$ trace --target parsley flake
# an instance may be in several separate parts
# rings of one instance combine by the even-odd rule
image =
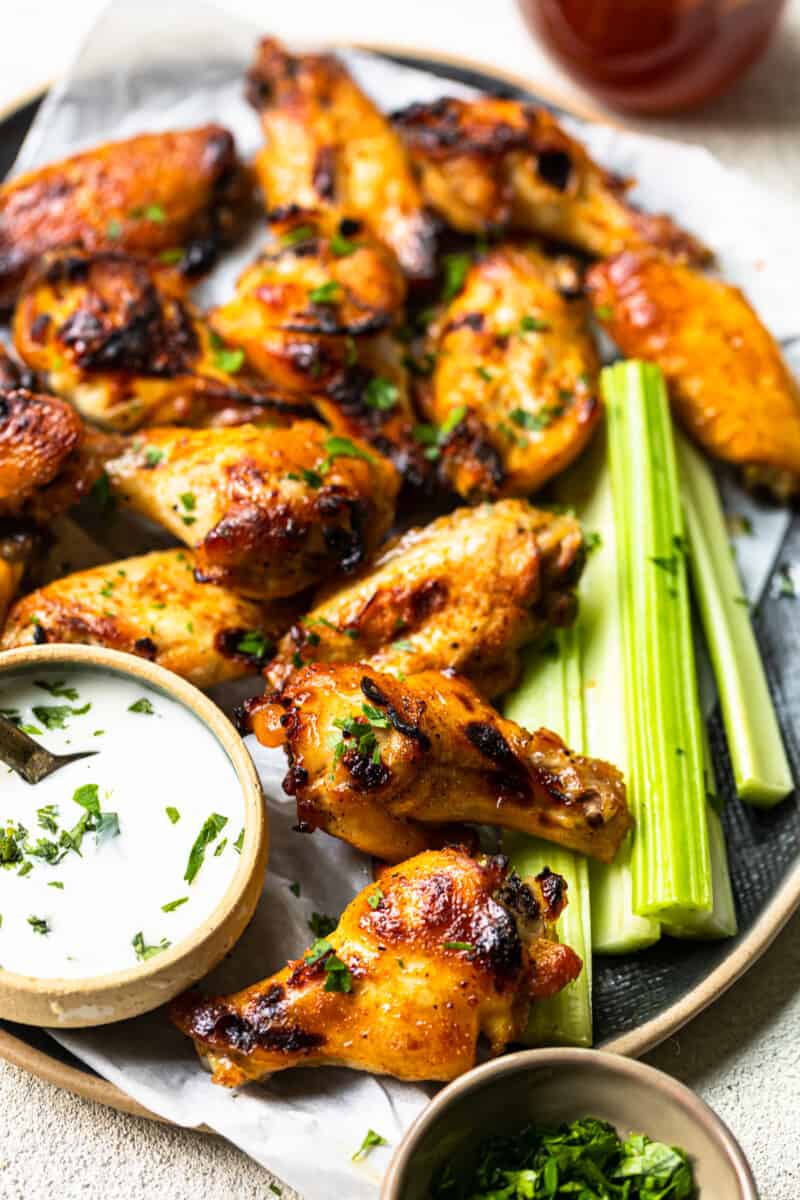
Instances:
[[[213,812],[205,821],[191,849],[185,873],[183,878],[188,883],[192,884],[204,861],[206,848],[217,838],[228,821],[227,817]]]
[[[352,1156],[352,1161],[358,1161],[367,1155],[372,1148],[388,1144],[386,1138],[369,1128],[360,1146]]]

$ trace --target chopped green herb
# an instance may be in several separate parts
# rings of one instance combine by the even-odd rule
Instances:
[[[185,252],[182,247],[172,247],[160,251],[158,257],[161,262],[167,265],[174,265],[178,263],[184,258]]]
[[[18,876],[22,877],[27,875],[33,870],[33,864],[29,861],[27,861],[22,864],[17,872]]]
[[[398,650],[408,652],[415,652],[415,647],[408,639],[400,639],[391,643],[392,647]]]
[[[115,500],[111,488],[110,480],[107,474],[103,472],[94,483],[90,491],[90,496],[95,503],[103,510],[109,510],[114,506]]]
[[[355,252],[358,248],[357,244],[345,237],[337,231],[330,237],[330,248],[332,253],[337,257],[345,257],[350,255]]]
[[[244,827],[242,827],[238,836],[233,845],[234,850],[238,853],[241,853],[243,847],[244,833]]]
[[[228,838],[223,838],[218,844],[214,852],[214,857],[220,856],[223,852],[227,844]]]
[[[106,229],[107,237],[112,240],[118,240],[122,233],[122,223],[117,219],[113,219],[108,222]]]
[[[602,547],[603,542],[601,533],[598,531],[586,531],[583,538],[584,546],[587,556],[592,554],[593,552]]]
[[[443,944],[445,949],[450,950],[463,951],[469,953],[475,953],[475,945],[471,943],[459,941],[447,941]]]
[[[467,407],[462,405],[454,408],[450,411],[442,424],[440,425],[437,439],[440,443],[446,440],[453,431],[463,420],[467,414]]]
[[[520,332],[524,333],[531,332],[543,332],[551,329],[550,323],[534,316],[530,315],[524,315],[520,320],[519,326]]]
[[[308,291],[309,299],[313,304],[326,305],[334,303],[339,299],[341,291],[341,286],[336,280],[330,280]]]
[[[132,943],[137,959],[141,961],[145,961],[169,948],[171,942],[163,937],[160,943],[153,945],[146,945],[141,930],[134,935]]]
[[[164,450],[154,446],[148,446],[145,451],[145,466],[152,469],[157,466],[164,458]]]
[[[64,886],[63,882],[57,881],[50,881],[47,886],[61,890],[63,890]]]
[[[564,405],[551,405],[543,407],[534,413],[516,407],[510,414],[510,418],[520,427],[532,432],[540,432],[545,429],[564,413]]]
[[[492,382],[494,377],[488,369],[482,365],[479,365],[474,368],[476,373],[484,382]]]
[[[35,680],[35,686],[46,691],[55,698],[63,698],[73,702],[78,699],[78,692],[74,687],[66,685],[65,681],[58,681],[50,682],[42,680]]]
[[[24,724],[19,726],[22,732],[32,736],[41,735],[42,731],[38,727],[33,725]]]
[[[387,1139],[373,1130],[369,1129],[360,1146],[352,1156],[352,1161],[357,1161],[366,1156],[372,1148],[388,1144]],[[502,1200],[502,1196],[497,1199]]]
[[[375,891],[368,896],[367,901],[371,909],[376,909],[384,898],[384,894],[380,887],[377,887]]]
[[[282,1189],[275,1183],[271,1181],[269,1184],[270,1191],[275,1195],[282,1198],[283,1194]]]
[[[265,660],[273,653],[274,645],[264,634],[257,630],[249,630],[240,637],[236,644],[236,652],[256,660]]]
[[[442,298],[446,303],[455,298],[462,289],[468,272],[472,264],[471,255],[464,253],[446,254],[443,259],[444,281],[442,292]]]
[[[41,935],[47,935],[50,931],[50,927],[46,919],[31,915],[27,919],[34,932]]]
[[[145,219],[157,223],[163,223],[166,219],[166,214],[163,208],[157,204],[150,204],[143,206],[139,206],[130,211],[129,216],[134,220]]]
[[[324,939],[337,928],[338,919],[330,916],[313,911],[311,917],[307,923],[310,930],[316,939]]]
[[[50,804],[37,809],[37,820],[40,827],[52,833],[57,832],[57,824],[58,810],[55,805]]]
[[[188,902],[189,896],[183,896],[167,903],[162,906],[162,911],[166,913],[171,912],[175,910],[187,902]]]
[[[301,893],[301,886],[299,882],[295,881],[288,885],[290,890],[295,897],[299,897]]]
[[[398,386],[387,379],[374,375],[369,381],[364,392],[364,399],[368,407],[381,411],[390,411],[398,403],[399,393]]]
[[[319,469],[322,475],[327,474],[334,460],[340,457],[350,457],[360,459],[370,463],[374,461],[371,455],[348,438],[334,435],[327,438],[324,444],[326,457]]]
[[[214,353],[214,363],[217,368],[227,374],[235,374],[239,372],[244,364],[245,358],[244,351],[240,348],[219,348]]]
[[[176,824],[180,819],[180,812],[173,806],[167,806],[165,810],[167,816],[172,824]]]
[[[192,883],[203,863],[206,849],[219,835],[227,823],[228,818],[213,812],[205,821],[191,849],[184,878],[185,882]]]
[[[35,717],[39,721],[48,729],[63,729],[67,720],[72,714],[73,710],[67,706],[34,706],[32,710]]]
[[[599,305],[594,310],[595,316],[602,321],[609,321],[613,319],[614,315],[614,309],[609,305]]]
[[[128,711],[135,713],[149,715],[154,715],[154,709],[150,699],[143,697],[138,700],[129,706]]]
[[[316,229],[312,226],[307,224],[298,226],[288,231],[281,236],[280,241],[283,246],[289,248],[310,240],[316,236]]]
[[[797,593],[791,564],[784,563],[779,566],[776,582],[776,594],[780,597],[795,598]]]
[[[104,811],[100,813],[95,826],[95,830],[98,842],[113,837],[118,836],[120,832],[119,820],[117,812],[108,812]]]

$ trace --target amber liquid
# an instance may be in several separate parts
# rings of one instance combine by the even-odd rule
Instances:
[[[576,80],[611,106],[641,112],[666,112],[695,107],[723,91],[764,51],[786,0],[518,0],[523,13],[534,33]]]

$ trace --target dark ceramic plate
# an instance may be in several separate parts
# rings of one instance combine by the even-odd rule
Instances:
[[[663,938],[655,947],[636,955],[595,959],[593,992],[596,1043],[618,1052],[637,1056],[657,1044],[708,1005],[757,959],[800,903],[800,810],[796,793],[770,812],[744,807],[734,796],[730,763],[719,713],[715,713],[708,726],[720,791],[726,802],[724,823],[740,932],[736,938],[717,943],[694,943]],[[800,745],[797,732],[800,690],[800,602],[780,595],[774,581],[781,564],[800,561],[800,516],[794,516],[778,552],[754,620],[795,778],[800,774]],[[119,1089],[102,1080],[40,1030],[0,1021],[0,1055],[77,1092],[130,1111],[145,1112]],[[559,107],[518,81],[451,60],[381,51],[390,60],[498,94],[544,104],[558,112]],[[8,171],[41,101],[39,96],[0,119],[0,178]]]

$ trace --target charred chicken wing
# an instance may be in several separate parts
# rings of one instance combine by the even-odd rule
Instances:
[[[751,485],[767,487],[781,499],[800,492],[800,388],[782,358],[779,348],[740,290],[653,254],[627,253],[592,268],[587,281],[597,316],[624,354],[658,363],[666,377],[675,413],[688,432],[710,454],[743,468],[745,478]]]
[[[409,675],[422,670],[452,668],[467,676],[487,697],[499,694],[514,685],[519,669],[518,649],[549,627],[570,624],[575,612],[574,590],[585,560],[581,529],[573,517],[537,510],[524,501],[509,500],[458,510],[394,539],[352,582],[324,587],[308,614],[284,638],[266,676],[275,687],[283,683],[297,663],[368,661],[375,669]]]
[[[442,473],[456,492],[470,500],[503,494],[524,495],[532,493],[571,462],[585,446],[601,415],[596,389],[598,363],[583,301],[566,299],[558,289],[565,267],[534,249],[503,246],[489,253],[470,268],[461,293],[452,301],[432,327],[428,348],[435,363],[432,375],[419,389],[420,404],[440,431]]]
[[[24,283],[14,322],[15,347],[25,362],[47,380],[50,388],[73,404],[87,419],[113,430],[133,430],[143,425],[227,423],[236,420],[278,420],[314,411],[297,403],[283,401],[248,369],[243,350],[226,347],[186,298],[187,284],[180,271],[110,250],[91,254],[64,250],[45,257]]]
[[[501,717],[464,678],[441,672],[423,672],[400,680],[359,663],[335,666],[318,664],[296,671],[281,691],[250,710],[255,734],[267,745],[285,740],[290,769],[283,788],[297,799],[299,823],[304,830],[319,828],[382,860],[393,862],[437,843],[442,828],[457,823],[489,824],[533,834],[610,863],[631,824],[622,776],[611,764],[574,754],[556,734],[544,728],[532,733]]]
[[[513,228],[556,239],[596,256],[607,256],[628,248],[655,245],[674,256],[692,261],[706,261],[710,256],[706,248],[666,216],[641,213],[625,199],[630,182],[613,175],[594,162],[579,141],[569,136],[546,110],[511,100],[482,96],[472,100],[445,98],[426,104],[414,104],[393,116],[394,125],[407,145],[427,203],[453,227],[465,233],[486,233]]]
[[[107,464],[108,477],[120,501],[162,525],[195,550],[197,579],[228,586],[259,599],[292,595],[334,571],[351,572],[376,548],[392,523],[399,480],[391,464],[368,446],[328,434],[321,425],[300,420],[289,428],[259,428],[252,425],[196,430],[166,427],[141,431],[123,454]]]
[[[421,854],[383,873],[348,905],[334,931],[276,974],[233,995],[208,998],[189,992],[172,1003],[171,1018],[212,1068],[214,1081],[232,1088],[293,1066],[339,1065],[409,1080],[450,1080],[474,1066],[479,1038],[483,1035],[496,1056],[525,1029],[531,1003],[556,993],[580,974],[581,961],[570,948],[554,940],[553,927],[566,901],[566,882],[548,871],[523,883],[501,856],[477,859],[453,848]]]
[[[263,39],[248,75],[247,96],[259,114],[266,142],[256,159],[256,171],[269,209],[296,204],[306,208],[328,208],[342,216],[361,220],[393,250],[405,273],[412,278],[428,278],[433,274],[434,234],[432,219],[427,215],[402,142],[390,124],[353,81],[342,62],[332,55],[291,55],[274,38]]]
[[[0,642],[0,650],[40,642],[103,645],[155,661],[203,688],[258,670],[268,660],[275,642],[290,621],[289,610],[282,604],[263,605],[213,585],[197,583],[194,577],[194,558],[190,551],[178,549],[151,553],[68,575],[22,598],[12,609]]]
[[[91,251],[111,247],[149,256],[164,254],[179,259],[189,273],[210,267],[216,242],[229,240],[236,230],[248,191],[247,178],[239,166],[232,134],[216,124],[183,131],[147,134],[103,145],[22,175],[0,186],[0,304],[9,306],[26,271],[45,252],[59,247],[79,246]]]

